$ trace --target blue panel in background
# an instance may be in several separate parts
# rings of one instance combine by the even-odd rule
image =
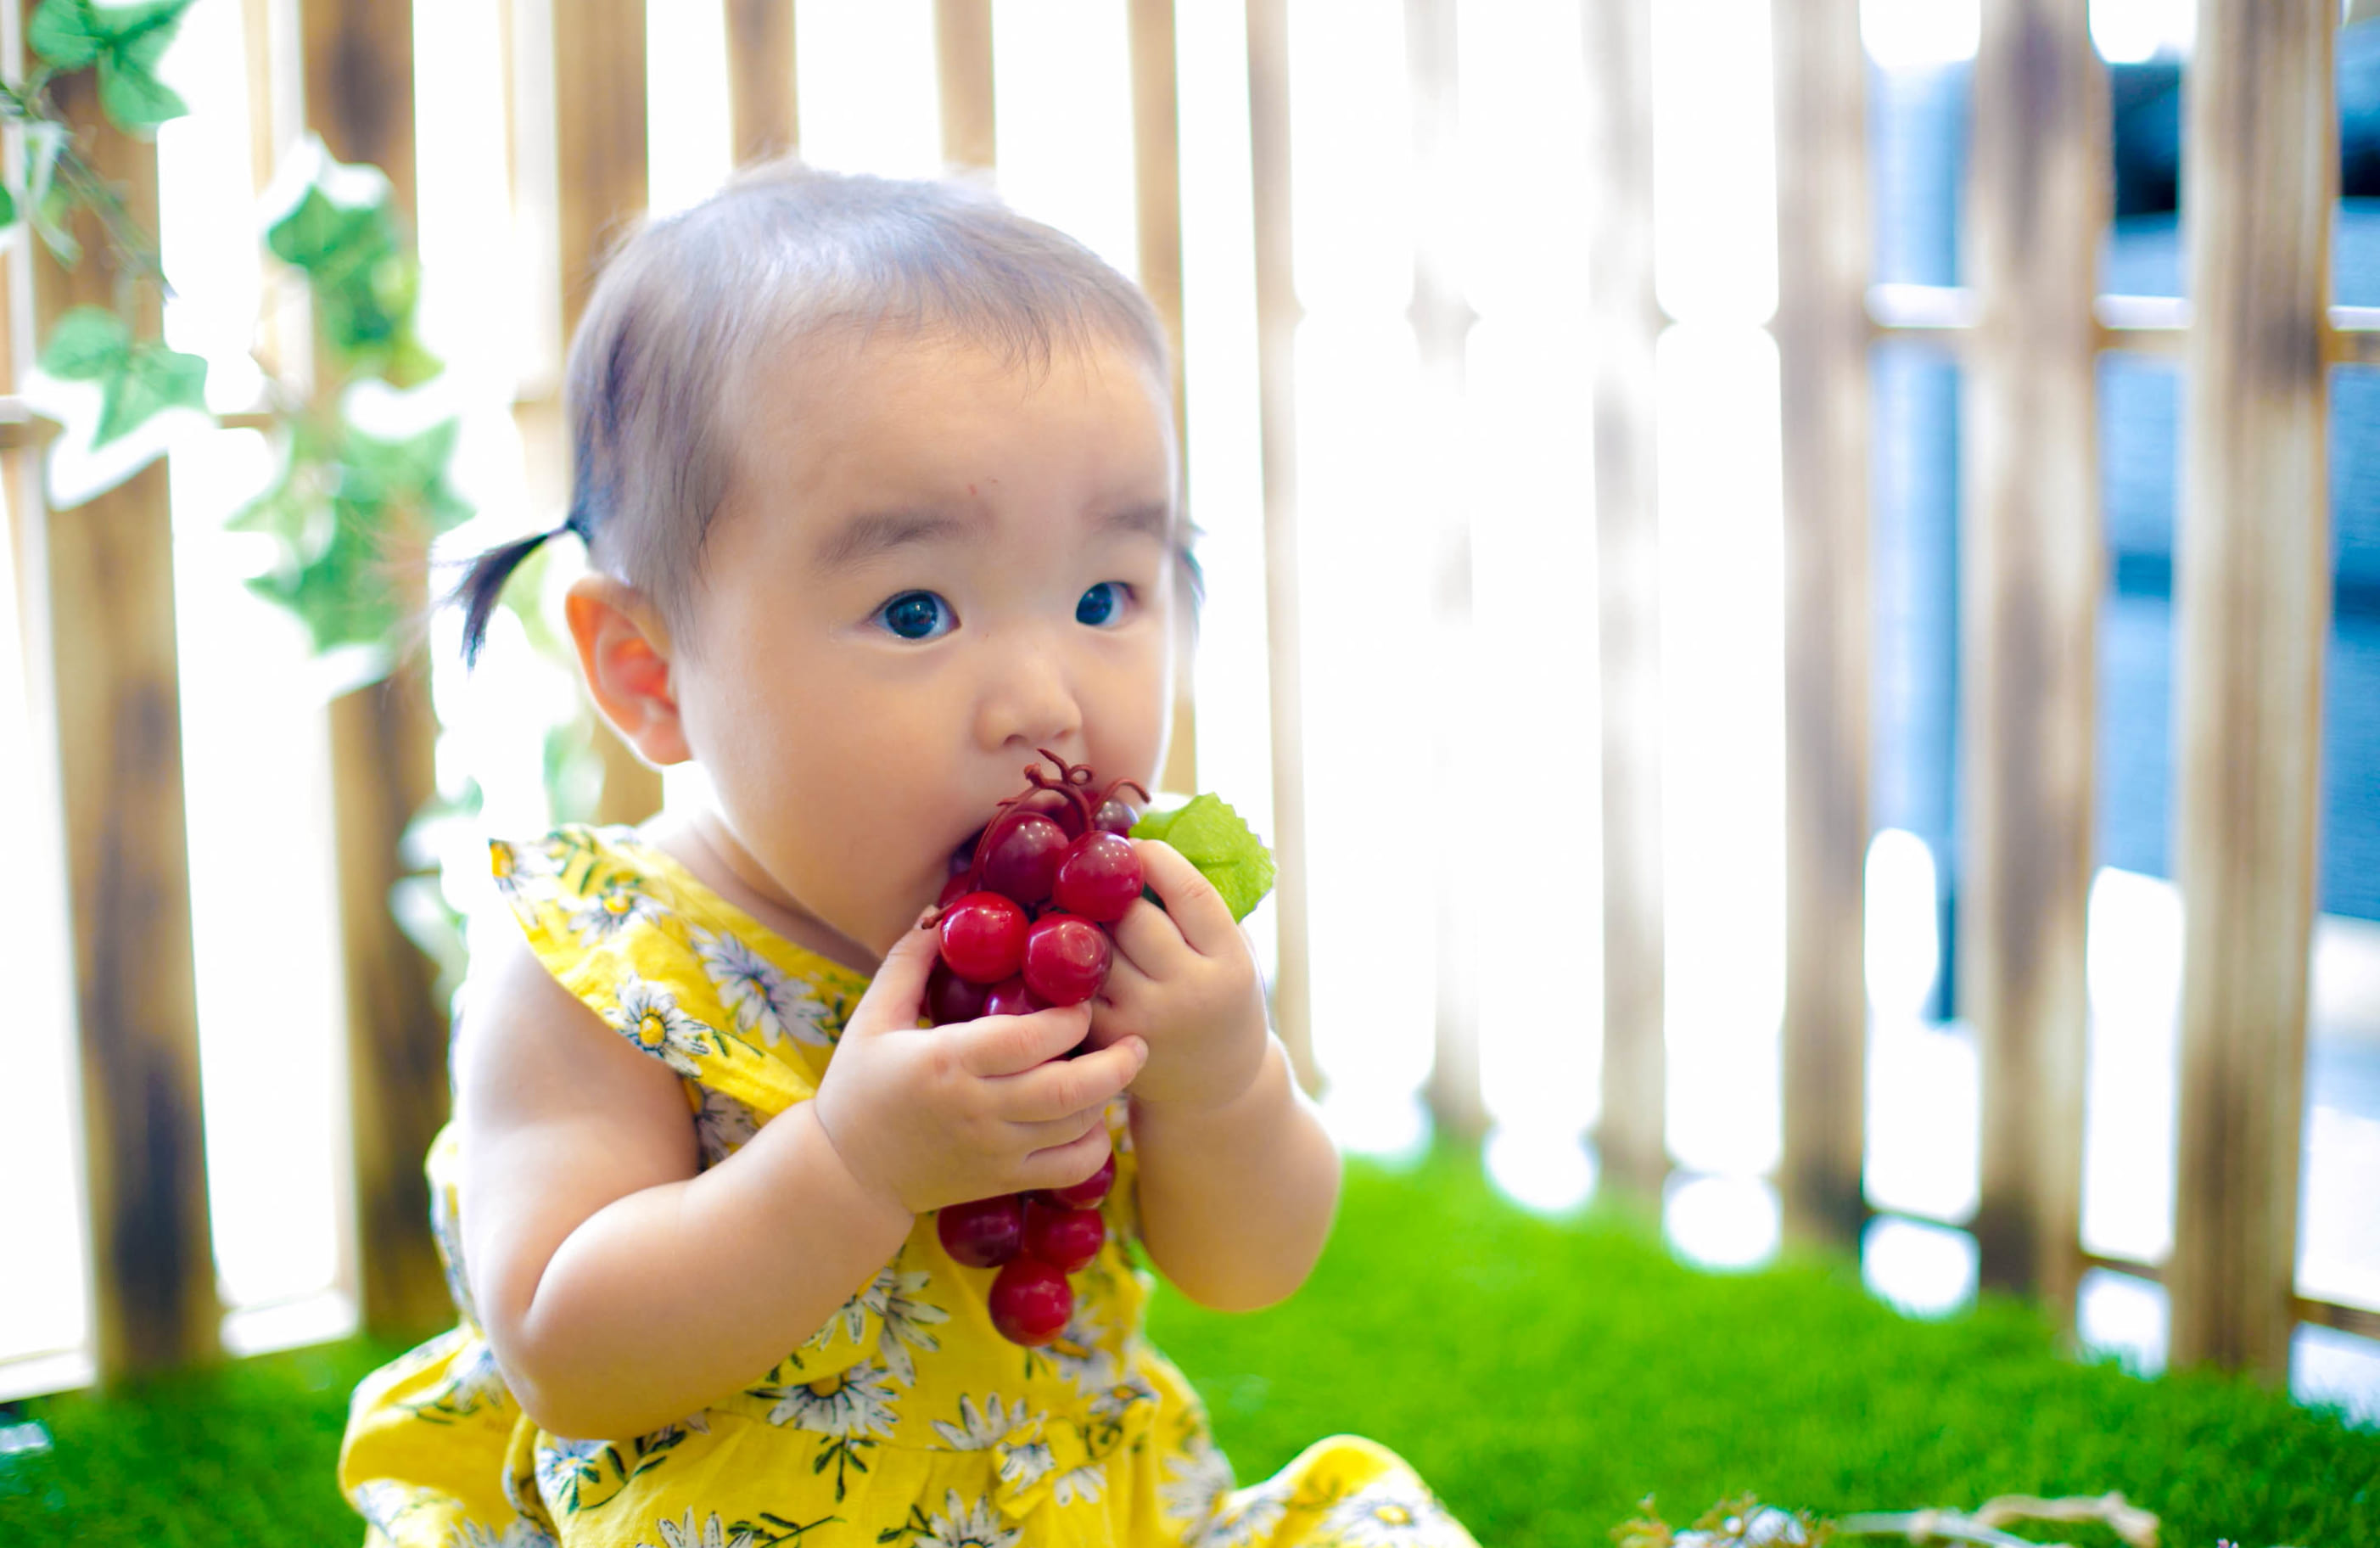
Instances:
[[[1958,886],[1958,385],[1955,367],[1911,347],[1877,350],[1873,506],[1876,578],[1875,822],[1915,832],[1935,849],[1945,892],[1945,922]],[[2110,356],[2100,372],[2108,588],[2101,621],[2098,862],[2169,877],[2173,810],[2173,572],[2183,401],[2180,373],[2168,363]],[[2346,368],[2334,375],[2331,459],[2336,590],[2325,688],[2320,906],[2325,911],[2380,920],[2380,372]],[[1955,66],[1871,75],[1876,271],[1879,281],[1942,285],[1958,281],[1959,213],[1968,110],[1968,68]],[[2181,295],[2184,248],[2174,205],[2180,180],[2180,69],[2161,63],[2112,69],[2118,212],[2104,260],[2104,288],[2127,295]],[[2335,298],[2343,304],[2380,305],[2380,28],[2357,26],[2340,34],[2343,201],[2335,238]]]

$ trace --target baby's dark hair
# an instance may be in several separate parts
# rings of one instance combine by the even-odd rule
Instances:
[[[563,526],[493,548],[474,560],[450,599],[465,606],[463,655],[474,663],[506,579],[544,541],[567,530],[587,543],[593,564],[640,590],[672,622],[681,619],[698,584],[703,542],[731,481],[733,421],[759,360],[797,358],[804,346],[834,336],[863,340],[878,333],[962,341],[1040,370],[1058,349],[1118,345],[1148,363],[1161,391],[1171,391],[1165,329],[1140,289],[1076,240],[1012,212],[987,192],[964,184],[828,174],[787,158],[747,169],[706,201],[678,214],[639,223],[609,256],[570,346],[565,394],[575,454],[571,504]]]

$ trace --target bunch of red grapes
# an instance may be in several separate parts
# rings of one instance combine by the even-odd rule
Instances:
[[[940,959],[928,984],[927,1006],[935,1026],[1078,1004],[1094,996],[1105,981],[1113,955],[1108,931],[1143,893],[1143,869],[1127,835],[1136,815],[1119,794],[1129,789],[1146,803],[1148,793],[1135,781],[1117,780],[1093,793],[1094,774],[1043,750],[1041,755],[1060,770],[1054,777],[1036,764],[1025,770],[1029,787],[1002,804],[946,884],[932,923],[940,932]],[[1000,1269],[988,1295],[991,1319],[1003,1336],[1028,1347],[1050,1342],[1071,1319],[1075,1298],[1068,1275],[1090,1263],[1106,1239],[1099,1207],[1113,1183],[1113,1156],[1093,1176],[1072,1187],[994,1197],[943,1207],[938,1213],[939,1238],[954,1262],[973,1267]]]

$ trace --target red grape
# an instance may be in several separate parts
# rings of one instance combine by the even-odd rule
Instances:
[[[1105,1239],[1105,1224],[1098,1210],[1071,1208],[1033,1200],[1026,1202],[1024,1213],[1024,1251],[1033,1259],[1069,1274],[1083,1268],[1096,1257]]]
[[[1131,841],[1110,833],[1093,831],[1067,847],[1056,874],[1055,892],[1058,908],[1104,924],[1119,921],[1142,893],[1143,868]]]
[[[1018,904],[996,893],[977,891],[961,898],[943,915],[941,924],[941,956],[957,976],[979,983],[993,983],[1016,974],[1023,959],[1026,940],[1026,919]]]
[[[1101,831],[1120,836],[1127,836],[1138,818],[1130,806],[1119,799],[1110,798],[1101,804],[1093,817],[1092,825],[1094,831]]]
[[[949,969],[947,963],[938,962],[929,976],[926,996],[926,1005],[934,1026],[941,1026],[974,1020],[987,1013],[987,995],[996,992],[959,977]]]
[[[1045,1007],[1045,1003],[1034,996],[1021,976],[1015,976],[1002,981],[987,991],[978,1015],[1023,1016]]]
[[[1051,1006],[1072,1006],[1091,998],[1103,981],[1111,963],[1111,948],[1107,932],[1092,920],[1070,914],[1052,913],[1034,921],[1025,937],[1022,975],[1031,992]]]
[[[1115,1175],[1115,1160],[1111,1152],[1104,1160],[1099,1170],[1084,1180],[1074,1185],[1044,1190],[1049,1198],[1062,1204],[1077,1208],[1092,1208],[1103,1201],[1111,1188]]]
[[[1018,1254],[1023,1237],[1023,1213],[1017,1194],[1004,1195],[943,1206],[938,1213],[937,1232],[943,1248],[954,1261],[968,1267],[990,1268],[1007,1263]]]
[[[978,874],[980,885],[1028,907],[1049,899],[1061,858],[1069,841],[1061,826],[1046,815],[1031,814],[1019,817],[999,829],[997,840],[984,854]]]
[[[1064,1328],[1073,1312],[1074,1295],[1063,1272],[1029,1258],[1018,1257],[1002,1267],[991,1284],[988,1298],[990,1313],[996,1328],[1012,1342],[1031,1347],[1048,1343]]]

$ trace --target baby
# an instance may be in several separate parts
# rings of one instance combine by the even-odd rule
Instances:
[[[607,266],[572,346],[568,384],[577,471],[569,521],[592,560],[565,603],[585,680],[611,725],[650,763],[698,763],[705,794],[636,830],[575,828],[492,850],[519,932],[473,961],[455,1049],[455,1115],[429,1163],[460,1326],[373,1375],[357,1394],[341,1473],[375,1544],[758,1545],[1470,1542],[1400,1461],[1367,1441],[1324,1441],[1268,1482],[1237,1490],[1193,1393],[1141,1335],[1145,1260],[1203,1305],[1256,1309],[1294,1290],[1323,1247],[1340,1181],[1337,1157],[1269,1029],[1257,968],[1222,898],[1167,845],[1135,841],[1152,892],[1115,924],[1113,970],[1091,1003],[922,1028],[937,935],[918,925],[967,844],[1041,750],[1151,786],[1163,756],[1177,616],[1190,591],[1163,330],[1138,290],[1075,242],[957,187],[833,177],[783,163],[748,172],[702,206],[637,231]],[[1038,1349],[1002,1338],[985,1302],[991,1272],[954,1262],[935,1230],[941,1206],[1083,1182],[1113,1156],[1107,1246],[1077,1275],[1073,1320]],[[482,555],[460,589],[473,652],[505,578],[542,537]]]

